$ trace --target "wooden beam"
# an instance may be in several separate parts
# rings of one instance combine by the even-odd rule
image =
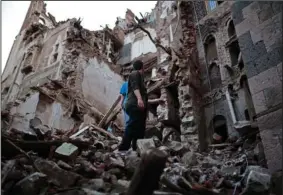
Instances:
[[[97,126],[92,124],[93,125],[90,125],[93,129],[111,138],[112,139],[118,140],[118,138],[111,133]]]
[[[118,104],[120,100],[120,99],[119,95],[118,97],[111,107],[105,115],[101,120],[98,125],[98,127],[100,127],[101,128],[105,123],[112,112],[116,107]]]

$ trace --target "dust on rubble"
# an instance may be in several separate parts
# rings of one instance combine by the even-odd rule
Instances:
[[[163,152],[164,166],[161,176],[152,169],[150,175],[156,175],[158,184],[153,193],[157,195],[172,194],[249,194],[253,193],[268,194],[272,185],[282,179],[282,174],[278,173],[271,176],[266,168],[260,166],[262,160],[258,148],[261,143],[256,134],[240,138],[229,143],[211,145],[206,153],[201,153],[191,147],[194,143],[184,139],[180,142],[172,140],[167,140],[163,142],[156,137],[146,139],[138,141],[138,151],[117,152],[117,148],[121,138],[97,127],[87,126],[87,127],[68,136],[58,133],[46,133],[40,136],[33,136],[13,131],[2,135],[2,172],[2,194],[27,194],[31,195],[46,194],[61,194],[133,194],[135,186],[144,185],[142,175],[146,178],[146,173],[151,165],[145,165],[150,157],[146,157],[150,149],[155,148],[156,158],[161,157],[156,151]],[[37,127],[42,131],[49,131],[41,127]],[[163,167],[161,160],[158,166]],[[135,185],[130,186],[133,181]]]

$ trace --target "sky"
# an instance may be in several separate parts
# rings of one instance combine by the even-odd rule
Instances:
[[[83,27],[92,30],[97,30],[101,29],[100,25],[105,26],[107,23],[111,29],[115,26],[116,17],[120,17],[125,18],[125,13],[128,8],[132,10],[136,15],[140,16],[139,12],[143,13],[150,12],[155,7],[156,1],[45,1],[47,5],[47,13],[49,12],[55,17],[57,22],[60,21],[75,17],[77,18],[81,17],[83,19],[82,23]],[[30,1],[2,1],[2,50],[1,48],[2,53],[1,72],[3,72],[7,60],[14,41],[20,29],[28,9]]]

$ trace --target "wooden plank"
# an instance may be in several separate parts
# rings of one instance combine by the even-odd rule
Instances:
[[[120,97],[118,97],[111,107],[105,115],[101,120],[98,125],[98,127],[100,127],[101,128],[105,123],[112,112],[116,107],[118,104],[120,100]]]
[[[118,138],[111,133],[97,126],[93,125],[91,125],[92,128],[97,131],[111,138],[112,139],[118,140]]]
[[[76,137],[88,129],[89,129],[89,126],[87,126],[83,128],[71,136],[70,137],[71,139]]]

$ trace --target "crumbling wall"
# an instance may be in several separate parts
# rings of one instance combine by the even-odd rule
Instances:
[[[19,92],[22,88],[22,83],[25,77],[29,76],[32,72],[35,73],[38,65],[42,63],[42,59],[40,57],[42,49],[52,47],[48,43],[48,37],[45,37],[47,30],[54,28],[57,24],[55,18],[51,15],[46,15],[46,6],[43,1],[32,1],[21,29],[19,35],[17,36],[10,53],[9,57],[2,75],[2,83],[1,83],[4,88],[9,89],[5,95],[4,93],[2,104],[5,105],[9,99],[10,102],[19,96]],[[50,54],[44,53],[44,58]],[[39,22],[44,18],[45,23]],[[39,58],[41,62],[37,62]]]
[[[114,62],[121,45],[120,41],[115,37],[112,30],[106,27],[103,31],[90,31],[83,28],[80,24],[81,20],[73,19],[57,23],[54,17],[50,14],[46,15],[45,4],[35,2],[31,2],[23,28],[14,45],[4,72],[4,78],[1,83],[5,85],[2,96],[6,101],[3,103],[7,106],[7,110],[15,114],[19,113],[21,116],[8,121],[10,127],[28,133],[32,132],[31,123],[49,126],[51,128],[66,131],[77,127],[77,125],[83,122],[86,115],[94,118],[93,122],[98,122],[103,116],[115,101],[118,96],[122,80],[118,74],[119,70],[110,62]],[[30,107],[30,97],[36,100],[34,105]],[[121,125],[122,115],[118,116]],[[19,128],[22,124],[23,128]],[[10,89],[8,87],[12,85]]]
[[[236,2],[232,8],[232,13],[234,22],[245,67],[247,77],[255,108],[256,118],[260,131],[261,138],[264,146],[264,150],[268,166],[271,172],[282,169],[282,85],[282,2],[277,2]]]
[[[82,86],[82,92],[85,98],[91,103],[96,106],[96,108],[102,112],[102,113],[106,113],[107,111],[115,101],[119,94],[120,88],[123,82],[121,76],[112,71],[109,67],[108,64],[103,61],[99,61],[96,57],[91,59],[89,59],[87,63],[83,65],[83,80],[81,84]]]

